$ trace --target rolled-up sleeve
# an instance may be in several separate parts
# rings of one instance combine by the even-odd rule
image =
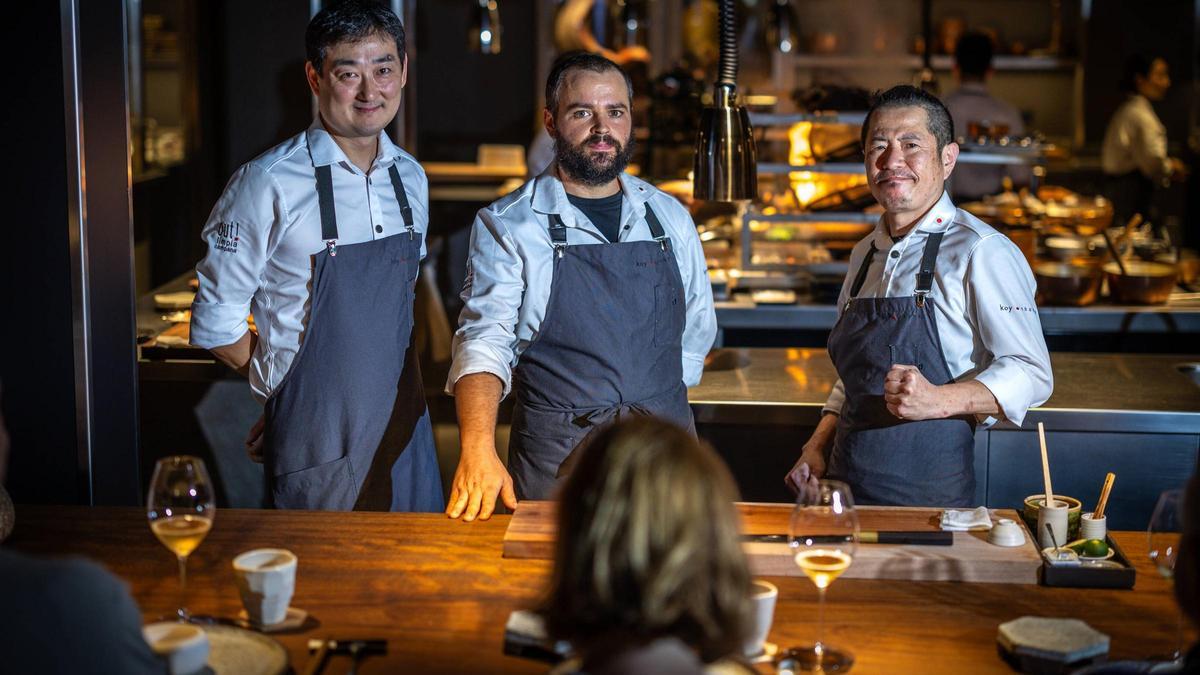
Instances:
[[[682,370],[684,384],[689,387],[697,385],[701,380],[705,359],[715,340],[717,328],[711,285],[702,246],[690,214],[677,203],[673,203],[674,215],[685,228],[682,246],[676,249],[677,257],[685,292],[685,326],[682,338]]]
[[[196,269],[199,285],[192,307],[190,342],[195,346],[208,349],[233,344],[248,330],[246,319],[251,309],[251,301],[259,288],[268,257],[272,229],[276,223],[286,222],[286,207],[274,179],[259,167],[249,164],[242,167],[231,179],[202,230],[202,237],[207,245],[207,253]]]
[[[503,382],[503,395],[507,396],[511,388],[512,365],[516,341],[515,330],[524,293],[523,262],[516,249],[515,241],[495,213],[485,209],[479,212],[472,228],[466,278],[461,295],[464,304],[453,342],[453,359],[445,390],[453,396],[455,384],[463,376],[476,373],[492,373]]]
[[[1029,267],[1019,249],[1002,235],[993,235],[980,241],[972,251],[965,280],[968,308],[981,345],[992,357],[991,362],[973,378],[986,386],[996,399],[1004,418],[1020,426],[1029,408],[1041,405],[1050,397],[1053,387],[1052,370],[1035,300],[1036,285]]]

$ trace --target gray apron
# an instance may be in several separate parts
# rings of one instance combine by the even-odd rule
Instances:
[[[654,241],[567,246],[565,226],[558,214],[550,214],[550,232],[555,252],[551,290],[544,319],[534,341],[521,355],[514,376],[515,401],[510,440],[509,469],[518,499],[546,499],[551,495],[560,466],[587,435],[604,424],[629,415],[654,415],[694,432],[693,419],[682,377],[682,336],[685,325],[685,297],[680,273],[670,241],[648,203],[645,216]]]
[[[934,269],[943,233],[931,233],[925,245],[914,296],[873,298],[857,298],[876,250],[873,243],[855,278],[847,304],[830,334],[829,352],[846,392],[827,474],[848,483],[858,504],[921,506],[968,506],[974,501],[975,483],[973,463],[975,417],[969,416],[917,421],[899,420],[887,410],[883,394],[884,379],[893,364],[916,365],[928,381],[938,386],[953,382],[941,348],[931,291]]]
[[[268,493],[277,509],[440,511],[444,508],[439,471],[417,358],[412,345],[414,286],[420,259],[420,237],[414,233],[411,210],[398,169],[393,165],[388,171],[408,233],[339,247],[330,166],[315,168],[325,249],[314,255],[309,318],[299,350],[287,374],[266,403],[265,458]]]

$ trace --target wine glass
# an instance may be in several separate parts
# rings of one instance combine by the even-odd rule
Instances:
[[[147,511],[150,528],[159,541],[177,556],[180,583],[180,602],[177,614],[180,621],[188,621],[191,617],[185,606],[186,594],[186,565],[188,556],[195,550],[210,530],[215,512],[212,484],[203,461],[199,458],[187,456],[170,456],[157,461],[147,496]]]
[[[791,518],[789,532],[789,544],[796,563],[805,575],[816,585],[818,592],[818,626],[817,639],[813,645],[790,649],[784,657],[793,659],[799,669],[832,672],[848,669],[854,661],[850,652],[833,648],[823,643],[823,611],[825,591],[852,563],[859,537],[859,525],[850,489],[845,483],[832,480],[820,480],[805,484],[800,491]]]
[[[1161,493],[1151,518],[1148,529],[1148,546],[1149,556],[1159,573],[1168,580],[1173,580],[1175,563],[1177,557],[1182,527],[1183,503],[1182,489],[1172,489]],[[1178,614],[1177,639],[1172,659],[1178,662],[1182,660],[1182,614]]]

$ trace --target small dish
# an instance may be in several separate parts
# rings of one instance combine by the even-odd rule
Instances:
[[[143,636],[155,654],[166,661],[171,675],[190,675],[198,672],[206,665],[210,652],[210,644],[207,635],[203,629],[195,625],[176,622],[158,622],[143,626]]]
[[[999,546],[1008,547],[1022,546],[1025,542],[1024,530],[1013,520],[1005,518],[1000,518],[990,530],[988,538],[989,543]]]

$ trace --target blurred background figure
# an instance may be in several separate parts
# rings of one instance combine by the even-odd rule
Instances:
[[[974,143],[981,135],[991,138],[1025,135],[1025,128],[1020,112],[1012,105],[992,95],[988,89],[988,81],[993,73],[993,39],[983,32],[968,32],[959,39],[956,46],[954,72],[960,86],[944,98],[944,103],[951,114],[956,135]],[[961,164],[955,170],[951,183],[952,196],[958,200],[975,199],[1000,192],[1003,186],[1003,178],[1008,175],[1017,186],[1028,185],[1030,176],[1028,168],[1020,165],[983,165]]]
[[[1162,100],[1171,84],[1168,64],[1164,59],[1135,54],[1128,57],[1120,85],[1128,97],[1114,114],[1108,125],[1103,141],[1101,157],[1103,171],[1107,178],[1108,194],[1114,206],[1114,224],[1124,224],[1136,212],[1153,221],[1151,209],[1155,187],[1186,179],[1186,167],[1179,159],[1168,156],[1166,130],[1151,104]]]
[[[727,468],[711,449],[680,428],[654,418],[636,418],[599,431],[582,452],[559,497],[557,547],[552,585],[541,609],[550,637],[571,642],[578,657],[554,672],[621,673],[753,672],[736,660],[750,621],[750,574],[741,548],[737,517],[733,505],[737,492]]]

